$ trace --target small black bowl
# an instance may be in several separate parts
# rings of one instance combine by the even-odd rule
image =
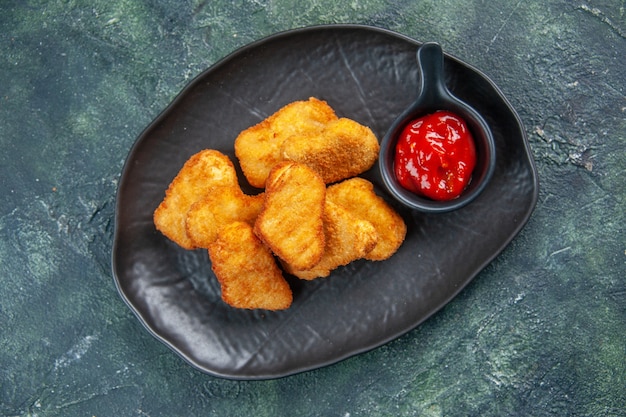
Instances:
[[[442,213],[458,209],[470,203],[483,191],[493,174],[495,167],[495,145],[492,133],[482,116],[475,111],[472,107],[452,95],[445,85],[443,69],[444,58],[441,47],[438,43],[429,42],[422,45],[417,52],[417,60],[419,69],[421,73],[421,90],[417,99],[394,121],[381,142],[379,165],[383,180],[388,190],[399,202],[413,209],[429,213]],[[475,142],[477,159],[470,182],[460,196],[454,199],[445,201],[437,201],[416,194],[402,187],[394,174],[394,164],[396,144],[403,129],[412,120],[439,110],[448,110],[465,120]]]

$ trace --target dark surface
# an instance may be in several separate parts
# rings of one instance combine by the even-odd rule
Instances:
[[[249,311],[232,308],[220,301],[219,285],[211,271],[205,249],[187,253],[156,231],[151,218],[171,181],[188,158],[206,147],[226,153],[237,166],[233,141],[241,130],[256,124],[290,102],[314,96],[327,101],[343,117],[349,117],[371,127],[378,138],[413,97],[404,92],[418,90],[415,59],[416,43],[396,34],[367,27],[329,25],[281,34],[240,50],[197,78],[139,138],[125,165],[119,186],[113,254],[115,279],[127,301],[148,329],[198,367],[214,375],[243,379],[278,377],[320,367],[380,345],[415,327],[454,296],[503,249],[527,222],[537,200],[537,179],[522,126],[498,90],[480,74],[456,61],[447,63],[449,83],[488,119],[497,141],[499,163],[496,177],[484,194],[471,205],[455,212],[429,216],[407,210],[387,195],[376,167],[363,175],[374,183],[377,193],[396,206],[407,225],[407,237],[401,249],[386,262],[356,262],[333,273],[329,278],[313,282],[290,281],[295,293],[293,306],[284,312]],[[240,184],[254,192],[242,176]]]
[[[1,4],[0,25],[0,193],[0,400],[0,415],[81,416],[135,415],[140,416],[255,415],[408,416],[527,415],[626,416],[626,240],[623,233],[626,222],[626,108],[625,91],[626,21],[623,3],[614,1],[570,2],[553,0],[548,2],[369,1],[344,3],[316,0],[304,6],[292,0],[227,2],[221,1],[6,1]],[[232,381],[206,375],[193,368],[147,332],[116,292],[110,265],[116,190],[123,163],[138,135],[174,98],[191,79],[240,46],[283,30],[320,23],[363,23],[391,29],[421,41],[439,41],[448,52],[483,70],[502,90],[522,119],[537,166],[541,185],[537,207],[525,229],[451,303],[412,332],[377,349],[321,369],[271,381]]]

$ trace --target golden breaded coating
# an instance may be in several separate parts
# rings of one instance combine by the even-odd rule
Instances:
[[[205,196],[213,187],[224,186],[239,187],[236,172],[233,164],[227,156],[216,150],[203,150],[189,158],[167,189],[163,200],[154,212],[153,218],[156,228],[170,239],[186,249],[195,249],[194,244],[187,235],[185,225],[187,212],[194,203]]]
[[[221,295],[223,300],[232,307],[250,309],[282,310],[287,308],[291,305],[293,298],[292,292],[269,249],[257,238],[249,224],[244,222],[233,222],[221,229],[215,242],[210,245],[208,251],[212,264],[212,268],[221,286]]]
[[[372,223],[378,234],[378,241],[373,250],[366,255],[366,259],[377,261],[386,259],[393,255],[403,242],[406,235],[406,226],[401,216],[380,197],[375,194],[372,183],[363,178],[355,177],[329,187],[327,191],[327,199],[336,204],[340,205],[356,216]]]
[[[319,262],[324,251],[323,212],[326,188],[324,183],[316,172],[304,165],[289,161],[285,161],[275,166],[268,177],[266,185],[264,206],[256,221],[254,229],[258,237],[280,258],[296,269],[302,270],[311,268]]]
[[[295,135],[287,139],[283,143],[281,152],[284,159],[303,163],[317,171],[326,184],[335,182],[361,174],[373,166],[378,157],[380,147],[377,138],[369,128],[347,118],[342,118],[330,122],[322,132],[309,135]]]
[[[308,101],[299,101],[293,102],[283,107],[275,113],[256,125],[241,132],[235,140],[235,152],[245,177],[252,186],[263,189],[267,177],[271,169],[283,159],[281,155],[281,147],[284,140],[295,135],[309,136],[324,129],[329,122],[338,118],[326,102],[311,97]]]
[[[262,208],[264,199],[263,194],[253,196],[245,195],[239,187],[223,186],[213,188],[206,196],[193,204],[187,213],[186,220],[186,231],[194,246],[200,248],[208,248],[210,244],[214,242],[221,228],[235,221],[242,221],[253,225]]]
[[[295,270],[290,265],[283,263],[286,271],[302,279],[310,280],[322,277],[326,277],[337,267],[346,265],[355,260],[363,258],[376,246],[378,235],[373,225],[368,221],[358,218],[342,207],[326,200],[324,214],[325,251],[320,262],[311,269],[307,270]]]

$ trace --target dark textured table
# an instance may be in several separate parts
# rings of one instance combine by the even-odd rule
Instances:
[[[0,278],[0,414],[10,416],[351,416],[626,416],[626,14],[624,1],[397,1],[368,0],[341,3],[333,1],[142,1],[138,0],[38,1],[6,0],[0,6]],[[199,372],[148,333],[118,295],[110,270],[116,191],[124,160],[138,135],[196,75],[241,46],[283,30],[326,23],[359,23],[390,29],[420,41],[439,41],[446,51],[483,70],[499,86],[522,118],[537,166],[541,186],[536,209],[523,231],[459,296],[418,328],[383,346],[333,365],[288,377],[264,381],[225,380]]]

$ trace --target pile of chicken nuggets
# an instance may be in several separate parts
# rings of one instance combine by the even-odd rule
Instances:
[[[350,119],[338,117],[326,102],[312,98],[288,104],[258,124],[241,132],[235,140],[235,153],[246,180],[253,186],[264,190],[256,195],[246,195],[239,185],[234,164],[227,156],[217,150],[203,150],[189,158],[167,189],[163,200],[154,213],[154,224],[159,231],[185,249],[208,249],[213,271],[220,283],[222,299],[233,308],[283,310],[293,303],[293,295],[284,273],[306,280],[327,277],[335,269],[358,259],[377,261],[386,260],[397,251],[406,236],[406,225],[397,212],[375,193],[372,183],[357,176],[372,167],[378,157],[379,147],[378,140],[370,129]]]

